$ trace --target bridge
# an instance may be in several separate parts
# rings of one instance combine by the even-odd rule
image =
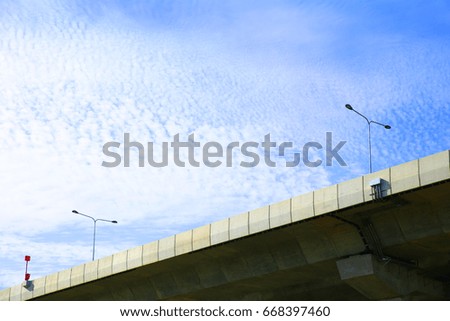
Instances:
[[[231,217],[80,265],[0,291],[0,300],[272,300],[450,300],[450,153],[449,150],[395,166]]]

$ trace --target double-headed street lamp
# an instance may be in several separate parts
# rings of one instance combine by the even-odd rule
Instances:
[[[370,173],[372,173],[372,164],[371,145],[371,129],[370,125],[373,123],[384,127],[386,129],[391,129],[391,126],[384,124],[371,120],[370,120],[365,116],[359,112],[354,109],[350,104],[346,104],[345,107],[350,110],[353,111],[365,119],[368,125],[368,135],[369,155],[369,165]]]
[[[92,258],[93,262],[95,258],[95,251],[96,233],[96,225],[97,221],[102,221],[117,224],[115,223],[119,223],[115,220],[110,220],[100,219],[96,219],[90,216],[79,212],[75,210],[73,210],[72,213],[79,215],[81,215],[89,218],[93,220],[94,224],[93,243]]]

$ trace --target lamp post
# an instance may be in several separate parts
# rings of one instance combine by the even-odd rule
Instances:
[[[371,120],[370,120],[365,116],[353,108],[350,104],[346,104],[345,107],[350,110],[353,111],[365,119],[368,125],[368,135],[369,155],[369,165],[370,173],[372,173],[372,164],[371,145],[371,126],[369,126],[373,123],[382,126],[386,129],[391,129],[391,126],[389,125],[383,124],[379,122]]]
[[[95,251],[96,233],[96,225],[97,221],[102,221],[116,224],[119,223],[115,220],[96,219],[90,216],[79,212],[75,210],[72,210],[72,213],[79,215],[81,215],[89,218],[93,220],[94,224],[93,243],[92,258],[93,262],[95,258]]]

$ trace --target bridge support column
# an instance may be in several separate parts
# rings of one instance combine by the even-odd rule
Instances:
[[[431,295],[437,299],[441,299],[445,298],[444,285],[440,282],[420,275],[416,269],[411,268],[388,261],[379,261],[376,257],[371,254],[353,256],[336,262],[339,273],[342,280],[369,299],[374,300],[382,300],[398,298],[407,299],[420,299],[423,294]]]

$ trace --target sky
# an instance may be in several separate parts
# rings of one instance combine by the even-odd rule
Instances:
[[[391,126],[390,131],[375,124],[371,126],[373,167],[374,171],[450,149],[450,4],[446,1],[202,1],[64,1],[0,0],[0,289],[22,283],[25,268],[24,255],[31,255],[29,270],[33,279],[89,261],[92,256],[93,220],[71,213],[74,209],[96,218],[117,220],[118,224],[99,221],[97,225],[96,259],[313,190],[366,174],[369,170],[367,124],[362,117],[344,107],[347,103],[370,119]],[[237,148],[232,151],[230,167],[223,156],[221,166],[192,166],[188,161],[188,148],[180,149],[184,167],[176,165],[172,144],[176,134],[184,143],[192,133],[200,146],[192,155],[198,162],[205,156],[203,146],[211,142],[222,145],[225,154],[229,143],[259,142],[259,146],[248,149],[261,159],[257,166],[243,167],[240,162],[253,160]],[[161,159],[164,143],[168,143],[168,165],[164,167],[140,166],[138,148],[130,148],[130,166],[125,166],[125,134],[133,141],[144,145],[143,161],[152,142],[155,161]],[[302,161],[296,166],[286,166],[310,142],[320,143],[323,149],[309,148],[309,160],[324,160],[319,166],[309,167]],[[346,167],[334,159],[329,167],[326,163],[326,133],[332,134],[332,148],[345,141],[338,152]],[[275,148],[265,151],[262,143],[268,134],[277,147],[285,141],[293,145],[283,155]],[[108,149],[121,157],[120,165],[113,167],[101,166],[115,159],[104,152],[104,146],[111,141],[121,145]],[[264,157],[269,157],[277,166],[267,166]]]

